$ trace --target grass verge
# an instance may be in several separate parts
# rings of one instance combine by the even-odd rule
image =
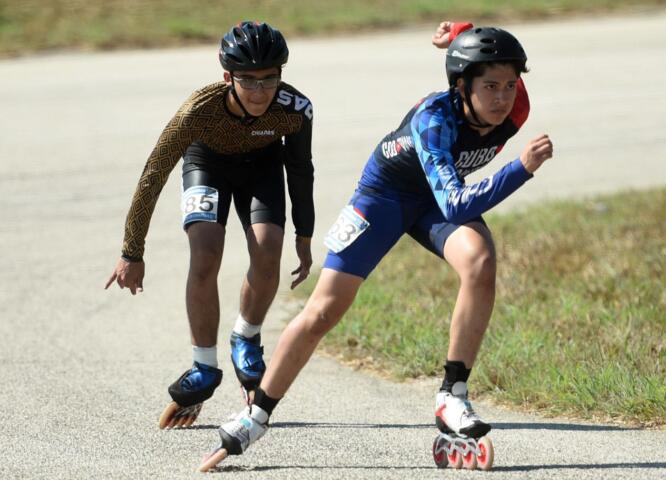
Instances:
[[[332,32],[358,32],[422,22],[436,23],[443,19],[471,19],[477,22],[502,21],[515,21],[528,18],[541,18],[571,14],[595,14],[651,6],[664,6],[664,0],[640,0],[628,6],[626,0],[508,0],[500,3],[488,0],[378,0],[371,2],[360,2],[353,0],[248,0],[241,2],[229,0],[199,0],[195,2],[183,2],[179,0],[34,0],[0,0],[0,56],[10,56],[54,49],[104,49],[158,47],[217,42],[222,33],[243,19],[259,19],[274,24],[288,36],[321,34]]]
[[[488,215],[486,219],[495,237],[498,259],[497,294],[495,310],[470,383],[474,397],[484,396],[500,403],[521,406],[546,415],[571,415],[582,418],[603,418],[647,425],[665,425],[666,417],[666,188],[641,192],[630,192],[578,202],[566,201],[551,203],[507,215]],[[405,236],[363,286],[353,307],[321,345],[326,352],[369,368],[378,369],[397,379],[442,375],[451,315],[458,287],[457,277],[450,267]]]

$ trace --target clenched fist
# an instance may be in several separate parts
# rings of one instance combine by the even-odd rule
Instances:
[[[553,154],[553,145],[548,135],[542,134],[529,142],[520,156],[520,160],[526,170],[530,173],[534,173],[546,160],[551,158]]]

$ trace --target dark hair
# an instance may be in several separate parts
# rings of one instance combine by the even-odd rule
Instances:
[[[469,66],[461,76],[465,83],[471,87],[471,84],[474,78],[483,76],[488,68],[500,65],[508,65],[512,67],[517,77],[520,77],[521,74],[529,71],[524,62],[520,61],[509,61],[505,62],[488,62],[476,63]]]

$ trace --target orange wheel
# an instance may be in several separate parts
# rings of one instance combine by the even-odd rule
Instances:
[[[172,420],[174,415],[179,411],[181,407],[175,402],[170,402],[167,406],[162,413],[159,418],[158,424],[160,429],[164,429],[170,424]]]

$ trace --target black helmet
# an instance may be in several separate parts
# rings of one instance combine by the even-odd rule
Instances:
[[[492,27],[480,27],[470,29],[461,33],[456,37],[448,48],[446,56],[446,72],[450,87],[454,86],[457,80],[471,64],[491,62],[518,62],[523,71],[527,58],[524,49],[515,37],[507,31]]]
[[[274,67],[281,68],[287,61],[289,52],[283,35],[276,29],[265,23],[251,22],[245,21],[232,28],[222,39],[219,54],[220,63],[224,69],[231,72],[235,71],[256,70]]]

